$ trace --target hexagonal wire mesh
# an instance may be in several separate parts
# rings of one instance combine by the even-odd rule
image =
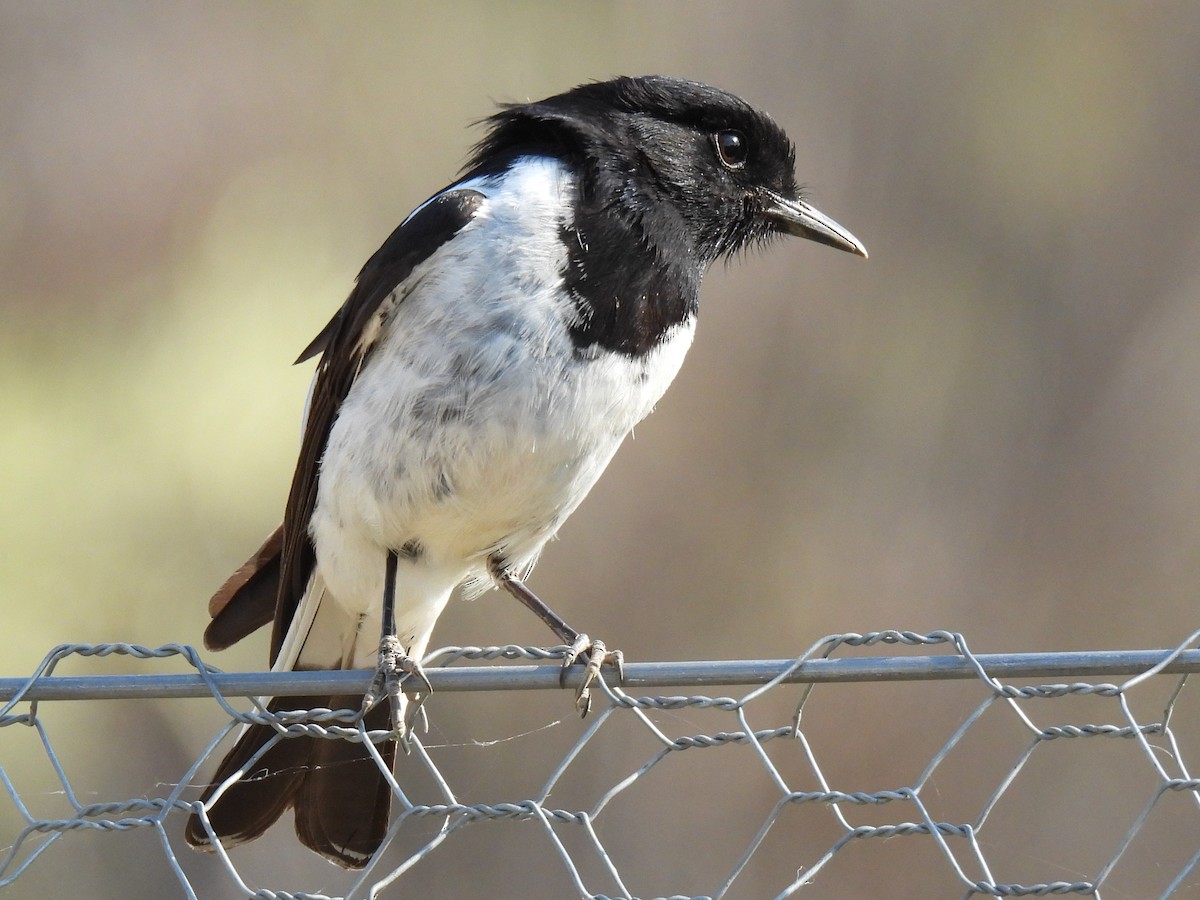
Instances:
[[[29,679],[0,679],[0,727],[36,735],[38,752],[53,771],[50,790],[32,789],[10,763],[0,766],[9,811],[0,866],[0,888],[22,887],[47,858],[64,860],[81,833],[152,832],[180,895],[295,898],[420,896],[758,897],[1102,895],[1118,897],[1195,896],[1200,889],[1200,784],[1184,762],[1200,740],[1196,711],[1183,708],[1186,673],[1200,668],[1199,631],[1174,650],[975,655],[960,634],[888,631],[828,636],[794,660],[634,664],[621,688],[604,686],[608,703],[580,726],[547,721],[533,710],[529,730],[491,741],[471,737],[472,729],[494,730],[482,702],[432,739],[416,737],[392,784],[397,812],[383,847],[360,873],[318,870],[321,885],[341,876],[336,894],[256,888],[251,882],[297,877],[274,853],[265,863],[218,846],[214,855],[178,854],[183,824],[220,744],[243,722],[272,723],[282,740],[298,732],[334,740],[387,741],[387,732],[366,732],[352,711],[319,710],[271,715],[259,701],[239,712],[226,696],[361,692],[366,672],[222,675],[187,646],[62,645],[50,653]],[[85,804],[68,772],[62,735],[51,736],[43,700],[208,696],[222,708],[228,724],[159,795]],[[548,660],[561,652],[509,647],[440,649],[426,660],[438,700],[557,685],[556,665],[452,666],[463,661]],[[142,660],[181,658],[198,674],[61,677],[53,673],[64,658],[115,656]],[[637,688],[671,684],[697,688],[732,684],[755,685],[739,697],[632,695]],[[1002,679],[1064,678],[1083,673],[1131,675],[1119,683],[1067,681],[1018,685]],[[42,818],[31,810],[51,793],[67,803],[66,815]],[[868,656],[865,648],[942,649],[943,655]],[[1083,709],[1106,712],[1103,724],[1068,722]],[[935,724],[921,714],[936,705],[953,713]],[[678,728],[710,722],[720,726],[680,735]],[[959,696],[935,695],[936,687],[954,684]],[[108,736],[116,753],[130,736]]]

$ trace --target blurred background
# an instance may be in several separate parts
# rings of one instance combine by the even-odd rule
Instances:
[[[826,633],[890,628],[964,631],[976,652],[1174,647],[1195,628],[1200,563],[1200,10],[1193,4],[722,3],[158,4],[7,2],[0,4],[0,591],[5,633],[0,676],[24,675],[57,642],[200,643],[209,595],[281,518],[311,366],[289,365],[344,299],[360,266],[411,208],[453,178],[495,102],[538,98],[587,80],[656,71],[711,82],[768,109],[797,142],[797,170],[816,205],[866,242],[870,262],[793,240],[710,272],[696,344],[676,384],[543,557],[532,586],[569,620],[639,660],[794,656]],[[164,794],[225,721],[215,703],[97,703],[41,710],[83,802]],[[617,861],[635,893],[713,891],[700,869],[711,852],[726,872],[776,800],[766,779],[731,768],[703,776],[761,801],[750,811],[703,806],[695,772],[609,823],[629,847]],[[1027,804],[1008,816],[1020,846],[991,845],[1014,864],[998,880],[1092,877],[1130,823],[1111,807],[1139,809],[1149,795],[1107,798],[1098,812],[1064,802],[1148,764],[1133,751],[1112,761],[1073,744],[1057,769],[1029,771]],[[982,695],[928,686],[823,688],[830,757],[852,791],[910,782]],[[562,751],[516,733],[543,728],[568,745],[581,730],[565,693],[433,700],[430,743],[461,747],[443,760],[452,783],[507,777],[473,742],[505,741],[518,768]],[[9,890],[13,896],[182,896],[153,835],[68,835]],[[467,853],[435,855],[416,891],[426,897],[530,897],[529,881],[508,888],[505,875],[554,878],[544,896],[573,896],[551,851],[520,861],[478,831]],[[915,844],[891,841],[877,860],[863,848],[817,882],[813,897],[959,897],[961,889],[935,851],[904,863]],[[545,628],[505,596],[452,603],[431,644],[547,643]],[[286,824],[238,856],[256,887],[344,891],[342,873],[299,851]],[[1116,874],[1111,897],[1157,896],[1166,852],[1188,858],[1198,847],[1194,807]],[[1014,718],[972,749],[943,794],[988,796],[1028,739]],[[771,897],[834,839],[798,821],[733,897]],[[64,803],[31,731],[0,733],[0,762],[41,816]],[[201,897],[239,896],[214,862],[180,850]],[[228,670],[263,668],[267,634],[209,660]],[[21,827],[13,802],[0,794],[0,849]],[[563,807],[588,806],[588,776],[612,784],[599,760]],[[712,726],[683,715],[667,731],[684,734]],[[1079,707],[1078,721],[1112,716],[1112,708]],[[76,662],[75,675],[119,667]]]

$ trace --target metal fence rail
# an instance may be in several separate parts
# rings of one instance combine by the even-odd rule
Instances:
[[[539,845],[537,865],[557,870],[558,894],[513,886],[511,896],[641,897],[861,896],[859,866],[837,862],[898,842],[925,861],[926,874],[892,872],[894,851],[878,864],[879,896],[1103,896],[1200,896],[1200,782],[1185,765],[1200,744],[1200,717],[1180,705],[1188,673],[1200,670],[1199,631],[1173,650],[974,654],[961,634],[886,631],[825,637],[795,659],[629,663],[622,686],[604,685],[606,700],[533,775],[537,788],[502,796],[528,783],[532,756],[522,750],[517,769],[471,798],[479,766],[457,771],[454,744],[415,740],[395,797],[396,816],[384,847],[361,873],[341,873],[336,892],[266,889],[260,883],[294,878],[290,865],[243,874],[242,850],[200,856],[183,849],[182,826],[226,736],[244,722],[284,723],[244,697],[351,694],[365,690],[370,672],[219,673],[188,645],[62,644],[27,677],[0,680],[0,796],[10,807],[0,818],[0,890],[20,891],[33,872],[69,855],[82,833],[153,834],[180,897],[224,896],[286,898],[465,895],[434,864],[487,824],[526,822],[521,846]],[[212,697],[225,721],[180,771],[161,773],[162,795],[88,803],[58,748],[67,736],[47,725],[40,704],[48,701],[143,700]],[[557,689],[560,650],[508,647],[440,649],[426,659],[435,708],[453,696]],[[886,762],[931,725],[891,726],[879,737],[888,705],[854,707],[863,696],[899,688],[929,692],[934,684],[954,681],[974,694],[909,777],[880,790]],[[649,840],[671,828],[704,831],[705,817],[679,811],[701,796],[729,793],[745,810],[720,802],[710,849],[697,843],[693,859],[653,858],[618,849],[642,826]],[[1080,833],[1060,835],[1061,847],[1039,845],[1036,855],[1007,847],[1057,803],[1047,792],[1084,772],[1082,795],[1096,798],[1095,809],[1074,815]],[[50,792],[30,792],[6,747],[17,726],[32,728],[66,805],[57,817],[33,813]],[[1050,744],[1093,745],[1085,739],[1116,740],[1134,749],[1120,760],[1136,777],[1062,758],[1067,776],[1024,773],[1051,757]],[[112,656],[138,660],[176,659],[194,671],[179,674],[56,675],[60,662]],[[874,784],[848,783],[831,774],[853,750],[857,730],[871,734],[864,758],[880,761]],[[296,729],[361,740],[345,712],[316,711]],[[1060,858],[1073,844],[1109,842],[1086,869]],[[1024,777],[1036,782],[1033,798],[1020,801],[1016,828],[990,821],[1014,816],[1010,801]],[[559,796],[583,767],[586,802],[559,806]],[[1106,720],[1077,721],[1079,697],[1103,704]],[[967,815],[944,797],[951,785],[956,795],[982,791]],[[721,728],[677,734],[699,715],[720,716]],[[737,698],[696,692],[716,685],[749,687]],[[816,714],[813,695],[851,690],[855,696],[837,695]],[[631,804],[630,798],[665,786],[668,797]],[[1051,876],[1012,878],[1003,869],[1011,863],[1014,871],[1047,870]],[[1090,836],[1101,817],[1114,826],[1106,840]],[[507,897],[505,885],[491,884],[478,896]],[[623,769],[580,762],[598,754]],[[663,687],[686,688],[687,694],[640,694]],[[1107,790],[1112,780],[1124,780],[1119,802]],[[667,894],[658,885],[668,877],[684,882]],[[697,763],[701,777],[677,760]]]

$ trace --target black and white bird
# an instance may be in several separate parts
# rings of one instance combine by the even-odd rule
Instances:
[[[282,525],[212,599],[205,645],[220,650],[272,620],[271,658],[274,670],[378,668],[389,686],[398,734],[429,689],[418,663],[452,591],[503,587],[540,615],[590,670],[577,701],[586,712],[589,680],[602,663],[620,658],[567,626],[522,583],[543,547],[588,493],[627,434],[650,412],[679,370],[695,329],[701,278],[713,261],[781,234],[795,235],[866,257],[862,243],[801,199],[794,175],[794,150],[783,130],[768,116],[729,93],[695,82],[651,75],[587,84],[541,101],[505,106],[487,121],[489,129],[459,179],[413,211],[366,263],[348,300],[299,358],[320,357],[306,411],[302,445]],[[256,838],[291,806],[300,841],[342,866],[360,868],[379,847],[387,829],[392,792],[362,744],[303,736],[278,741],[257,757],[276,731],[258,724],[244,729],[202,798],[207,814],[192,814],[186,836],[194,846],[233,845]],[[359,707],[363,697],[325,696],[275,699],[271,710]],[[388,703],[366,712],[367,729],[388,729]],[[393,765],[397,742],[389,739],[378,750]]]

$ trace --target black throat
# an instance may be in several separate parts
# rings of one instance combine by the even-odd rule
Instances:
[[[579,353],[601,349],[634,357],[644,355],[659,345],[670,330],[692,318],[696,312],[702,270],[675,223],[650,221],[653,211],[634,217],[629,207],[588,203],[585,191],[571,224],[562,226],[560,234],[569,255],[563,283],[575,303],[577,318],[569,325],[571,337]]]

